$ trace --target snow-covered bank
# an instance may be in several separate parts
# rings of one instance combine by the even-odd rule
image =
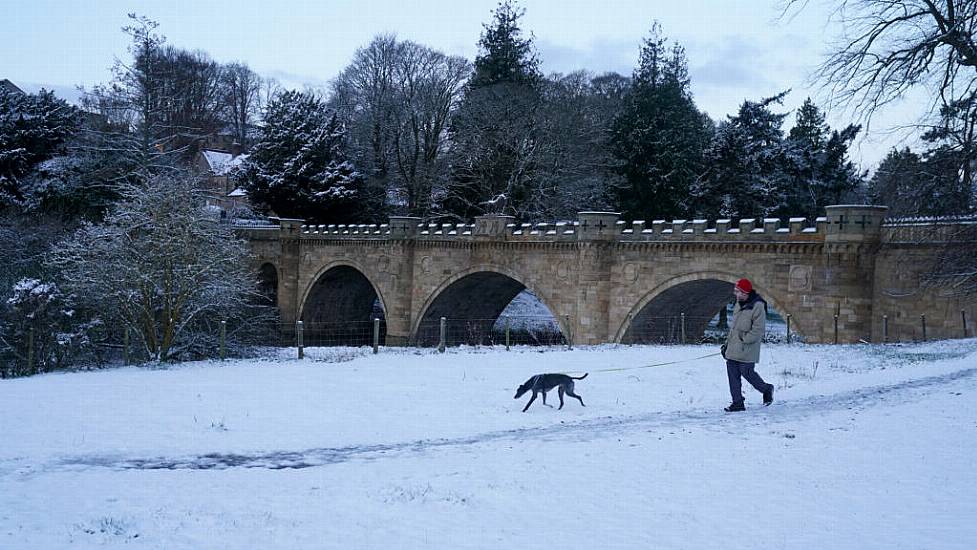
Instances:
[[[604,346],[567,351],[454,349],[443,355],[424,350],[313,349],[302,362],[283,352],[261,360],[184,364],[161,370],[131,368],[0,381],[0,549],[112,546],[159,548],[487,548],[544,542],[571,548],[814,548],[969,548],[977,538],[972,519],[977,516],[977,340],[897,346],[767,346],[759,372],[778,387],[774,407],[759,408],[759,394],[748,390],[748,413],[725,415],[720,410],[729,400],[724,367],[716,357],[651,368],[629,368],[698,357],[715,350],[707,347]],[[519,413],[527,398],[512,400],[515,387],[534,373],[591,371],[576,387],[587,407],[569,399],[562,412],[535,403],[526,414]]]

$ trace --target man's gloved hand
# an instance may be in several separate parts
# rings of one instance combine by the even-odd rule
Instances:
[[[726,356],[727,344],[724,343],[721,347],[721,354],[724,359],[726,358]]]

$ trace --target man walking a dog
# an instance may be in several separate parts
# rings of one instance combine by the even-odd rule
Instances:
[[[732,403],[724,409],[727,413],[745,411],[744,398],[741,389],[741,378],[746,380],[758,391],[762,393],[764,406],[772,403],[774,386],[765,382],[755,370],[755,364],[759,362],[761,342],[765,332],[766,312],[767,304],[752,287],[752,283],[746,278],[738,280],[734,288],[734,296],[736,300],[726,342],[721,349],[722,355],[726,359],[728,380]]]

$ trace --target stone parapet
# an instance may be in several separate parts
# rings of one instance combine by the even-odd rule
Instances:
[[[629,222],[619,219],[621,214],[609,212],[579,212],[578,219],[541,223],[518,223],[513,216],[493,215],[478,216],[473,223],[425,223],[417,217],[391,217],[387,224],[351,224],[303,225],[300,220],[272,218],[280,224],[282,235],[299,235],[305,239],[387,239],[484,241],[489,240],[554,242],[575,241],[626,242],[665,241],[768,241],[785,242],[806,241],[836,243],[878,243],[884,232],[891,233],[890,227],[941,222],[909,219],[897,225],[884,218],[887,207],[863,205],[826,206],[826,215],[812,220],[802,217],[757,219],[753,218],[708,220],[704,219],[640,220]],[[268,230],[253,228],[254,233]]]

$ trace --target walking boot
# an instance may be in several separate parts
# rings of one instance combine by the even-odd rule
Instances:
[[[724,412],[741,412],[746,410],[743,402],[735,402],[724,408]]]
[[[770,383],[767,390],[763,392],[763,405],[768,406],[773,402],[773,398],[774,386]]]

